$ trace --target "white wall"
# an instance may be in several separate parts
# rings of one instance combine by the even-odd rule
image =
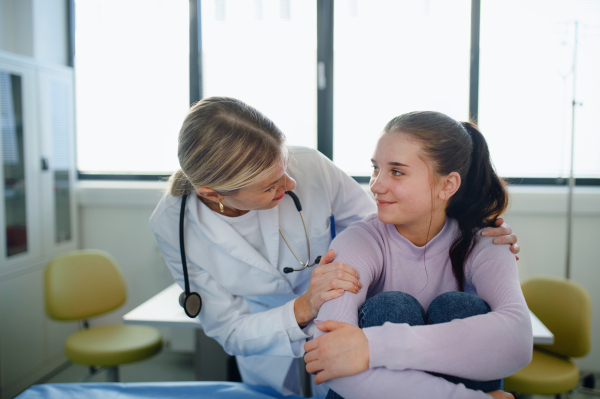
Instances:
[[[28,56],[40,61],[62,65],[68,65],[68,8],[66,0],[0,0],[0,49],[13,53]]]
[[[84,247],[104,249],[113,254],[125,272],[131,295],[125,307],[109,317],[115,319],[171,283],[172,279],[161,258],[160,252],[148,225],[148,220],[165,187],[164,183],[112,183],[80,182],[79,190],[81,233]],[[566,188],[542,187],[511,187],[512,207],[506,215],[506,219],[518,236],[521,247],[519,266],[521,280],[540,275],[564,276],[566,245]],[[600,188],[577,188],[574,204],[575,209],[572,272],[572,278],[586,288],[590,294],[594,305],[600,305],[600,249],[596,234],[600,225]],[[588,356],[577,361],[583,370],[600,372],[600,306],[594,306],[592,351]],[[172,336],[166,330],[167,340]]]
[[[566,188],[531,187],[511,189],[513,205],[506,215],[506,219],[518,236],[522,249],[518,263],[521,281],[540,275],[565,276],[566,254],[566,231],[567,221],[566,217],[567,201]],[[592,324],[592,349],[589,355],[576,361],[582,370],[600,371],[600,290],[600,245],[598,245],[597,233],[600,226],[600,188],[576,188],[574,203],[573,236],[571,252],[571,279],[582,285],[590,294],[593,309]]]

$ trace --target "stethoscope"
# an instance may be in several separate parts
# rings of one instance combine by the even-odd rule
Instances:
[[[188,272],[184,244],[184,217],[187,198],[185,194],[182,199],[180,211],[179,230],[180,251],[181,255],[184,278],[184,285],[185,291],[180,294],[179,302],[188,317],[194,318],[198,315],[202,307],[202,300],[199,294],[195,292],[191,292],[189,282]],[[288,274],[297,271],[301,271],[308,267],[311,267],[320,262],[321,256],[318,256],[313,263],[310,263],[310,245],[305,220],[302,213],[302,207],[299,199],[296,194],[291,191],[284,192],[291,197],[301,217],[305,233],[307,245],[307,256],[308,258],[306,262],[302,262],[290,245],[280,227],[279,231],[286,244],[294,256],[303,267],[295,269],[290,267],[284,267],[284,273]],[[331,215],[332,229],[334,229],[334,219]],[[334,230],[332,230],[332,238],[335,235]]]

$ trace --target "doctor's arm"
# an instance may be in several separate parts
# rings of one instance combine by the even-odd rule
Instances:
[[[339,297],[346,291],[357,293],[363,285],[359,281],[357,272],[352,268],[345,264],[338,262],[333,262],[336,253],[330,249],[326,254],[322,256],[320,263],[312,270],[308,290],[294,302],[294,312],[297,322],[300,327],[305,327],[316,317],[323,303],[329,300]]]
[[[308,337],[299,328],[294,316],[294,300],[281,306],[257,313],[251,313],[249,303],[242,297],[233,295],[224,288],[204,270],[188,258],[188,270],[191,290],[199,293],[203,301],[203,305],[198,318],[206,335],[215,339],[224,349],[228,354],[246,356],[258,355],[299,357],[303,355],[303,345]],[[157,240],[166,262],[170,269],[176,282],[183,290],[184,282],[180,255],[178,251],[161,237],[156,235]]]

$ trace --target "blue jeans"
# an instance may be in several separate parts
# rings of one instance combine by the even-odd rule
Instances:
[[[463,319],[472,316],[486,314],[491,310],[488,304],[478,297],[462,292],[448,292],[440,295],[433,300],[426,312],[418,301],[410,295],[400,292],[390,291],[380,293],[369,299],[360,307],[358,312],[360,328],[364,328],[382,325],[386,322],[397,323],[406,323],[412,326],[445,323],[455,319]],[[429,374],[441,377],[455,384],[463,383],[467,388],[489,392],[503,388],[503,380],[483,381],[477,381],[436,373]],[[329,390],[326,399],[344,399],[332,390]]]

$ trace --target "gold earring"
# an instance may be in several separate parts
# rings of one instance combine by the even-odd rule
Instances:
[[[224,211],[224,207],[222,203],[220,202],[219,201],[220,212],[223,213]]]

